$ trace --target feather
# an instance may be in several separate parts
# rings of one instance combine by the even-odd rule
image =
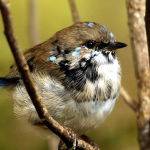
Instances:
[[[20,78],[18,77],[6,78],[8,77],[0,77],[0,87],[3,87],[17,84],[18,83]]]

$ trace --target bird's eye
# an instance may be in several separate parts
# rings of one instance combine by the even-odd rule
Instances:
[[[98,44],[98,49],[102,49],[108,46],[109,45],[109,41],[108,43],[102,42],[100,42],[99,46]]]
[[[90,49],[94,48],[96,44],[96,41],[90,40],[88,41],[83,45]]]

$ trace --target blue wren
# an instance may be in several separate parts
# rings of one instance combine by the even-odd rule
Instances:
[[[126,44],[116,41],[114,35],[106,27],[93,22],[78,22],[71,26],[63,29],[55,33],[53,37],[42,43],[31,48],[24,53],[36,86],[38,87],[40,94],[43,98],[43,102],[48,109],[50,114],[62,125],[69,127],[80,134],[97,126],[110,114],[114,106],[119,93],[121,74],[120,67],[116,55],[116,50],[125,47]],[[23,84],[22,79],[17,70],[16,65],[10,67],[10,73],[5,77],[0,77],[0,87],[10,87],[14,104],[14,112],[17,118],[22,118],[31,124],[35,126],[42,123],[39,118]]]

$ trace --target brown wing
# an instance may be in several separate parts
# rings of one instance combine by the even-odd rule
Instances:
[[[55,54],[55,48],[53,44],[51,43],[51,39],[50,39],[45,42],[35,46],[34,47],[27,50],[24,54],[28,64],[31,72],[39,71],[42,72],[49,72],[47,73],[53,72],[57,72],[55,71],[51,71],[54,70],[58,70],[58,66],[57,65],[52,63],[49,61],[48,60],[49,56],[51,56],[54,52]],[[18,77],[19,75],[16,65],[14,65],[10,67],[10,71],[7,77]],[[59,72],[57,71],[58,72],[54,74],[56,74]]]

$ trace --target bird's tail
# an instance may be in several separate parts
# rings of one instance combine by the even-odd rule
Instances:
[[[5,87],[17,84],[19,81],[19,77],[10,77],[12,78],[8,77],[0,77],[0,88],[3,87]]]

